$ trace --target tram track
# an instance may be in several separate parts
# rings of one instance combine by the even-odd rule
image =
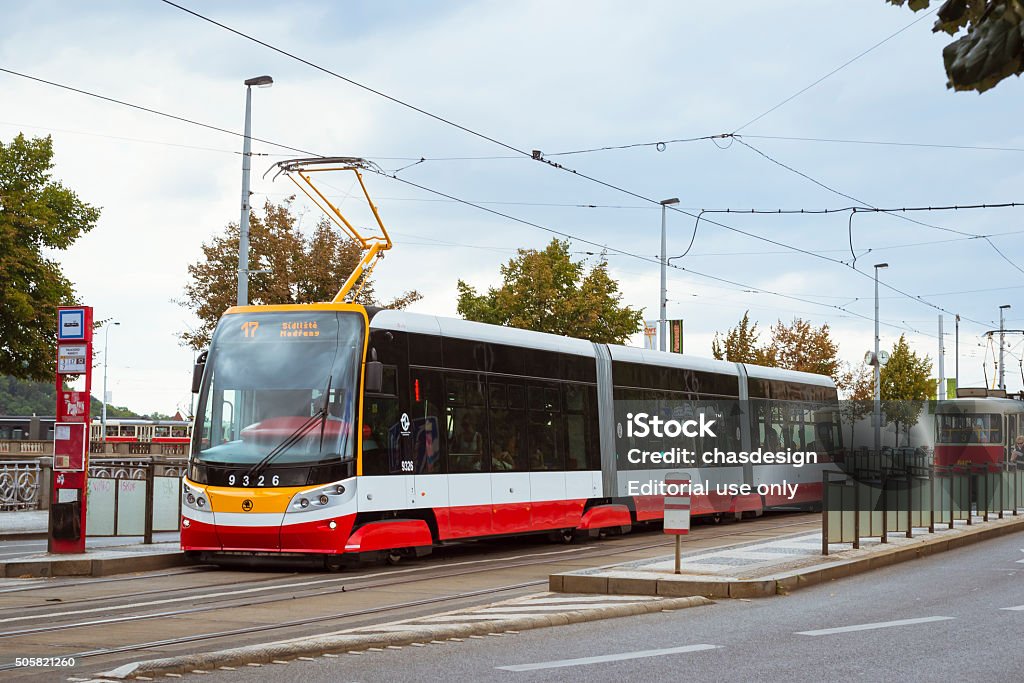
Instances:
[[[66,624],[50,624],[46,626],[0,632],[0,639],[102,625],[171,617],[228,609],[255,607],[280,602],[437,580],[508,569],[548,564],[563,557],[586,558],[612,557],[628,553],[671,546],[671,542],[662,541],[655,543],[627,544],[606,548],[591,546],[518,556],[530,560],[500,563],[510,558],[486,558],[448,564],[436,567],[428,566],[377,572],[360,576],[348,576],[314,579],[300,583],[311,586],[309,590],[294,590],[305,586],[285,583],[246,587],[233,591],[234,595],[280,589],[292,591],[287,595],[253,600],[232,600],[231,596],[211,591],[158,601],[152,604],[208,600],[224,596],[221,601],[197,607],[104,618]],[[0,624],[33,619],[51,619],[72,616],[64,608],[71,603],[61,603],[57,605],[38,605],[40,613],[24,614],[25,606],[16,608],[21,614],[16,617],[0,618]],[[434,574],[419,575],[394,581],[395,574],[451,568],[470,564],[486,566]],[[144,607],[134,601],[119,605],[110,605],[81,611],[77,613],[107,612]],[[759,527],[760,532],[805,525],[804,521],[787,524]],[[749,533],[748,529],[712,536],[717,539]],[[98,597],[76,601],[80,603],[102,602],[110,597]],[[155,591],[147,591],[120,597],[130,600]],[[261,583],[274,580],[279,577],[270,577],[249,583]],[[330,590],[320,590],[312,586],[334,585]],[[368,580],[364,583],[349,584],[361,580]],[[43,612],[48,608],[53,608],[49,613]]]
[[[255,589],[280,590],[286,594],[253,599],[252,591],[239,598],[229,596],[214,603],[220,585],[213,585],[174,600],[201,602],[181,609],[166,609],[140,614],[123,614],[123,609],[140,609],[138,597],[181,589],[151,590],[75,600],[78,606],[98,605],[89,613],[95,617],[68,622],[67,603],[39,605],[44,608],[26,616],[25,606],[5,609],[37,624],[0,633],[5,651],[27,650],[41,643],[63,643],[64,656],[92,662],[92,666],[115,666],[130,661],[131,653],[145,651],[151,656],[167,656],[180,653],[192,643],[250,644],[307,635],[320,628],[336,630],[372,625],[377,615],[388,615],[391,619],[417,616],[417,612],[456,609],[487,602],[489,597],[540,588],[548,583],[546,577],[533,580],[528,568],[524,577],[514,577],[516,569],[588,560],[615,562],[618,556],[671,547],[673,542],[658,534],[657,541],[648,537],[620,537],[596,544],[510,557],[492,557],[390,569],[356,575],[327,576],[314,573],[264,577],[239,583],[237,573],[227,573],[224,584],[243,590]],[[285,606],[297,600],[339,595],[345,592],[367,595],[348,608],[287,620],[245,624],[240,615],[252,615],[254,609],[281,616],[294,608]],[[723,539],[727,548],[729,538],[775,532],[784,536],[790,528],[795,533],[811,528],[806,519],[788,517],[763,524],[742,524],[730,529],[709,526],[683,540],[686,545]],[[513,576],[496,576],[498,585],[419,598],[415,594],[446,589],[428,583],[449,580],[464,587],[478,580],[471,577],[512,570]],[[112,634],[102,647],[82,648],[96,631]],[[204,567],[190,571],[161,572],[162,579],[209,572]],[[414,598],[373,605],[375,588],[381,596]],[[149,640],[162,629],[168,637]],[[12,670],[11,664],[0,664],[0,672]],[[30,591],[39,591],[47,586],[30,586]],[[155,575],[141,575],[131,580],[150,578]],[[101,604],[116,599],[120,605]],[[321,603],[330,610],[330,603],[322,599]]]

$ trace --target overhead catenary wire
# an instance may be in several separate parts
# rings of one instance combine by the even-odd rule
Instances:
[[[937,8],[924,13],[919,17],[883,39],[869,47],[808,85],[789,96],[770,108],[732,131],[734,134],[767,116],[783,106],[837,73],[909,29],[937,10]]]
[[[554,168],[571,173],[587,180],[651,203],[661,203],[654,199],[564,166],[545,158],[540,150],[527,151],[472,129],[342,75],[332,70],[301,57],[169,0],[160,0],[168,5],[227,31],[352,85],[433,119],[514,152],[529,156]],[[882,40],[824,76],[734,131],[733,134],[765,116],[909,28],[927,16],[929,12]],[[709,221],[716,225],[751,237],[846,266],[845,262],[766,238],[713,221]],[[918,296],[906,295],[911,298],[942,312],[953,313]],[[903,291],[887,284],[886,288],[899,293]],[[981,324],[986,324],[961,316],[965,320]],[[669,207],[679,212],[676,207]]]
[[[886,212],[903,220],[928,228],[982,239],[1004,260],[1024,275],[1024,270],[1007,256],[986,236],[922,222],[896,212]],[[740,139],[740,143],[771,162],[792,172],[829,191],[862,204],[866,204],[869,208],[877,210],[877,208],[869,203],[841,192],[794,168],[776,159],[750,144]],[[851,211],[848,230],[851,254],[853,254],[853,260],[852,267],[856,268],[857,257],[853,247],[852,217],[859,211],[855,206]]]
[[[48,85],[175,120],[239,137],[245,137],[242,133],[124,101],[0,67],[0,71]],[[597,184],[637,198],[652,204],[660,204],[657,200],[597,178],[592,177],[543,158],[540,154],[530,156],[552,167],[572,174]],[[774,240],[709,219],[705,221],[728,230],[787,249],[845,266],[845,262],[815,252]],[[433,190],[404,179],[382,173],[381,174],[394,179],[497,215],[538,227],[539,225],[511,217],[510,215]],[[324,155],[315,152],[271,141],[253,137],[256,141],[308,155],[319,157]],[[905,292],[891,285],[883,283],[886,288],[941,311],[954,314],[948,310]],[[742,286],[746,285],[671,264],[669,267],[681,269],[705,277]],[[566,233],[545,228],[555,234],[603,248],[603,245]],[[651,259],[620,250],[617,250],[621,253],[657,263],[657,259]],[[696,219],[696,215],[673,206],[669,209],[691,216]],[[989,324],[963,316],[962,319],[983,326]],[[793,297],[787,297],[817,305],[830,305]],[[759,290],[768,293],[774,293],[767,290]],[[830,306],[838,310],[844,310],[837,307]]]

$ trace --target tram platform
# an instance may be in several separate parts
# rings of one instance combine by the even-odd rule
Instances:
[[[953,549],[1006,534],[1024,531],[1024,514],[986,521],[975,517],[970,525],[958,522],[953,529],[941,528],[932,533],[919,528],[911,539],[904,533],[891,532],[884,544],[878,537],[861,539],[861,548],[853,549],[850,544],[830,545],[830,555],[822,556],[822,532],[803,533],[706,550],[683,551],[680,574],[674,574],[675,556],[671,555],[550,575],[549,590],[556,593],[660,596],[669,597],[700,596],[711,598],[755,598],[786,594],[793,590]]]
[[[141,543],[142,537],[132,536],[110,537],[87,537],[87,551],[81,554],[53,555],[46,554],[48,514],[46,510],[8,511],[0,513],[0,578],[30,578],[64,576],[101,576],[169,568],[190,563],[181,551],[178,532],[161,532],[154,534],[154,544]]]

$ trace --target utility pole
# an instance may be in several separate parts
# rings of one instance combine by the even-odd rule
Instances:
[[[663,352],[667,351],[667,246],[666,223],[666,206],[680,203],[678,198],[671,198],[660,201],[662,209],[661,237],[660,282],[659,312],[660,317],[659,324],[659,349]]]
[[[957,389],[959,389],[959,329],[960,315],[956,313],[955,320],[955,381]]]
[[[1000,313],[999,348],[998,389],[1006,391],[1004,367],[1004,355],[1005,351],[1004,344],[1005,333],[1004,316],[1005,310],[1012,307],[1009,305],[1002,305],[999,307]]]
[[[938,375],[937,400],[943,400],[946,398],[944,366],[944,356],[945,352],[944,345],[943,322],[943,315],[939,313],[938,320],[939,352],[938,359]]]
[[[888,263],[874,265],[875,273],[875,310],[874,329],[875,333],[874,356],[874,396],[873,409],[874,431],[874,444],[876,453],[881,453],[881,403],[880,380],[880,361],[879,357],[880,349],[879,314],[879,286],[878,273],[880,269],[888,268]]]
[[[251,86],[262,87],[270,87],[274,80],[269,76],[260,76],[243,81],[246,88],[246,98],[242,166],[242,185],[241,210],[239,228],[239,254],[238,267],[237,306],[248,305],[249,247],[250,184],[251,154]]]

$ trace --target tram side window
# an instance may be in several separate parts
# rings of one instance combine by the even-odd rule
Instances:
[[[565,402],[564,402],[567,443],[567,470],[584,470],[589,468],[588,458],[594,445],[589,443],[590,435],[588,425],[590,419],[589,410],[589,391],[592,387],[580,384],[564,384],[564,390]]]
[[[942,415],[939,427],[939,442],[946,444],[985,444],[989,443],[998,444],[1002,442],[1001,416],[995,414],[987,415]]]
[[[440,372],[414,369],[411,372],[411,430],[413,438],[413,452],[416,473],[423,474],[441,473],[445,471],[442,455],[442,423],[443,407],[441,401],[443,381]]]
[[[448,467],[450,472],[485,472],[489,463],[485,461],[487,433],[485,386],[482,374],[468,379],[447,377],[445,382],[446,390],[446,413],[448,453]]]
[[[495,380],[488,380],[488,408],[491,448],[491,469],[496,472],[507,471],[523,471],[528,469],[526,429],[527,423],[523,385]]]
[[[401,459],[399,451],[399,406],[397,397],[383,396],[366,396],[363,415],[362,454],[363,465],[362,469],[363,475],[401,474]]]
[[[543,471],[564,469],[564,455],[561,438],[562,428],[562,417],[559,408],[559,394],[557,385],[529,385],[528,390],[528,441],[530,468],[535,471]]]

